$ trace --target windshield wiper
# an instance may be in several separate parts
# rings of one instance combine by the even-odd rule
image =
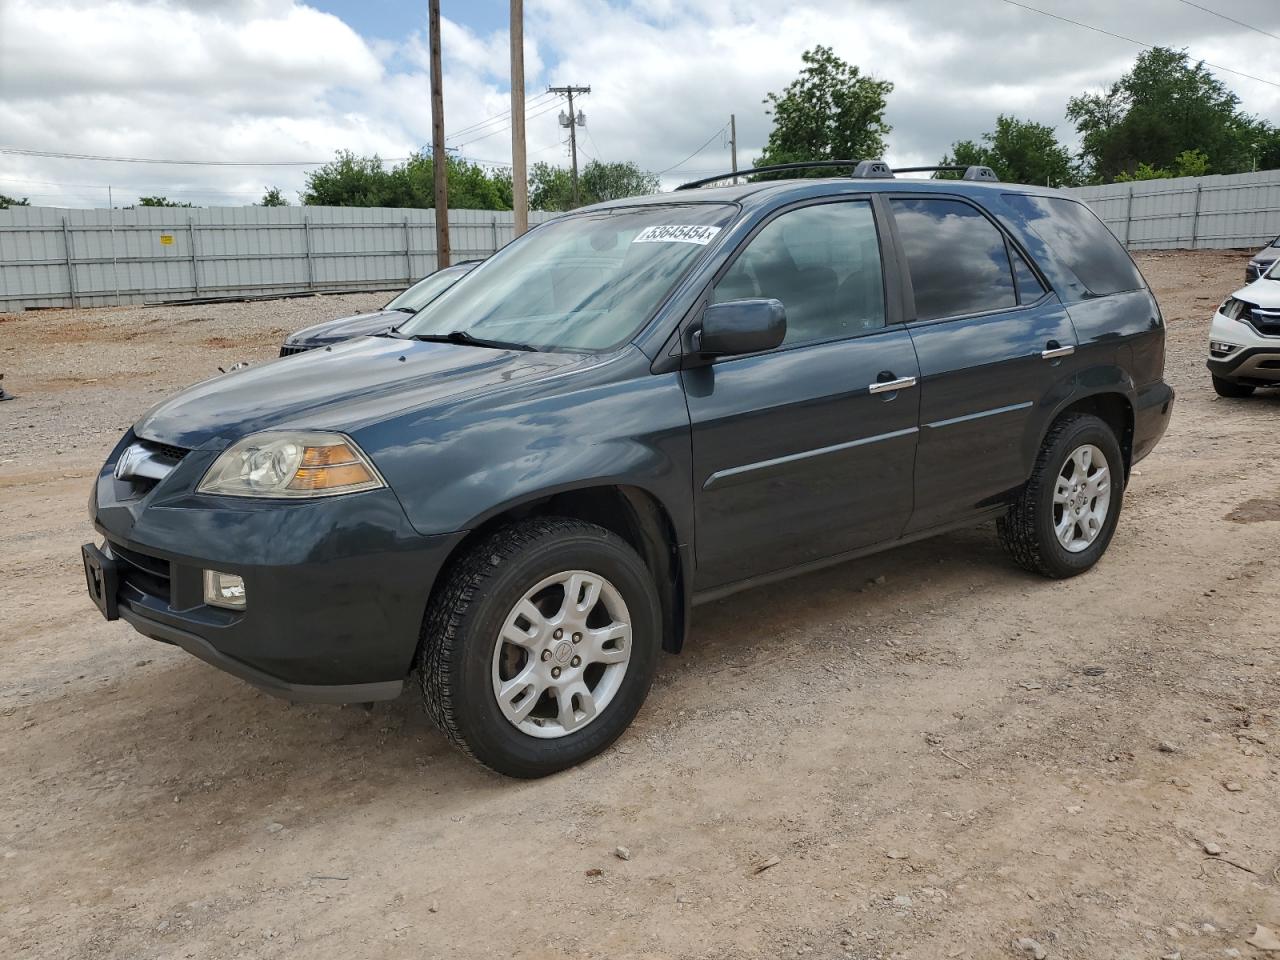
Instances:
[[[409,339],[427,342],[443,342],[478,347],[536,352],[537,348],[529,344],[516,342],[482,338],[478,338],[465,331],[458,330],[443,334],[417,334],[409,335]]]
[[[384,309],[390,312],[401,312],[412,315],[417,313],[416,309],[405,307],[388,307]]]

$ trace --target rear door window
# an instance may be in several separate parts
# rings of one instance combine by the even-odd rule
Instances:
[[[1145,282],[1122,245],[1096,215],[1084,204],[1064,198],[1004,193],[1004,199],[1023,219],[1027,227],[1043,240],[1058,260],[1074,275],[1085,290],[1094,297],[1145,288]]]
[[[962,201],[938,198],[899,198],[891,201],[900,238],[907,258],[914,294],[917,320],[928,320],[1015,308],[1018,302],[1017,290],[1004,238],[1000,231],[974,207]]]

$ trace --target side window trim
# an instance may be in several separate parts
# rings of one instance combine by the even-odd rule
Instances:
[[[784,215],[807,207],[838,203],[862,202],[867,204],[872,213],[881,265],[881,279],[885,310],[885,323],[882,327],[853,332],[829,338],[782,345],[770,351],[716,359],[713,363],[731,362],[742,358],[773,354],[876,335],[901,326],[905,317],[898,292],[900,268],[893,242],[886,232],[884,212],[876,194],[861,192],[828,194],[791,203],[773,210],[763,217],[727,256],[698,297],[690,321],[695,320],[712,300],[714,288],[759,234],[770,224]],[[687,353],[685,334],[682,330],[681,340]]]
[[[910,328],[1014,312],[1040,305],[1053,291],[1033,259],[1027,256],[1008,232],[987,210],[966,196],[949,193],[887,191],[876,196],[882,200],[892,235],[902,287],[903,323]],[[1011,279],[1014,283],[1015,306],[945,316],[921,320],[916,315],[914,294],[906,252],[901,240],[891,202],[899,199],[918,200],[923,198],[959,201],[974,209],[994,227],[1005,243],[1006,255],[1011,257],[1011,251],[1018,251],[1040,282],[1045,292],[1034,302],[1022,303],[1017,288],[1012,259],[1009,263]]]

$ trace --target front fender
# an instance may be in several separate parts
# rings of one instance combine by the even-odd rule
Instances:
[[[677,373],[652,374],[647,363],[638,361],[589,378],[563,378],[552,390],[531,388],[504,395],[498,404],[487,405],[481,401],[458,405],[445,412],[385,423],[357,436],[399,498],[413,527],[425,536],[469,530],[511,507],[545,496],[582,487],[615,484],[641,488],[656,498],[668,511],[680,542],[692,540],[690,425],[683,391]]]

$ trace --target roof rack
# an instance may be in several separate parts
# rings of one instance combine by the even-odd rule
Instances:
[[[751,176],[756,174],[811,169],[852,168],[851,177],[857,179],[892,179],[898,173],[941,172],[961,173],[963,180],[974,181],[998,182],[999,178],[990,167],[979,165],[962,166],[957,165],[924,166],[892,168],[882,160],[819,160],[769,165],[729,172],[684,183],[678,186],[676,190],[693,189],[732,178]]]

